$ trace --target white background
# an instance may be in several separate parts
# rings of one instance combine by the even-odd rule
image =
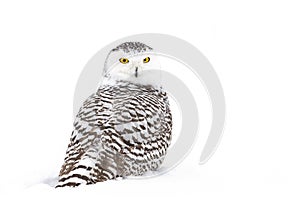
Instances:
[[[299,1],[254,0],[250,1],[235,0],[219,1],[166,1],[158,0],[144,1],[0,1],[0,91],[1,97],[0,114],[1,141],[0,154],[1,178],[0,182],[1,200],[0,209],[52,209],[56,208],[79,209],[183,209],[299,209],[300,173],[299,165],[300,157],[299,131],[300,119],[299,81],[300,77],[300,24]],[[190,156],[177,168],[164,176],[145,180],[131,180],[108,182],[75,190],[55,190],[46,185],[40,184],[33,187],[23,188],[57,172],[53,166],[54,162],[61,163],[72,127],[72,102],[74,90],[78,76],[90,57],[108,43],[128,35],[151,32],[171,34],[186,40],[200,49],[213,65],[223,85],[226,97],[227,111],[227,124],[222,141],[215,155],[204,165],[198,165],[201,148],[196,145]],[[24,187],[24,179],[30,178]]]

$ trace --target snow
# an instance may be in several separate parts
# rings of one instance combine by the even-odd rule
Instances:
[[[37,175],[33,179],[34,172],[24,174],[23,178],[33,180],[32,182],[22,186],[16,186],[12,188],[11,183],[7,183],[6,189],[4,191],[4,201],[3,206],[9,206],[13,209],[23,208],[26,209],[41,209],[66,208],[71,209],[94,208],[106,208],[115,209],[120,208],[131,209],[140,208],[147,209],[160,208],[172,206],[173,201],[185,200],[178,206],[184,207],[189,205],[186,200],[198,199],[198,194],[193,192],[197,189],[201,190],[205,185],[208,187],[204,177],[201,174],[201,168],[197,163],[199,154],[195,154],[194,161],[185,159],[185,163],[170,172],[154,178],[140,178],[120,180],[115,180],[99,183],[95,185],[83,186],[76,188],[62,188],[56,189],[52,187],[56,181],[55,177],[55,173],[51,174],[47,172],[43,175]],[[54,163],[51,170],[50,168],[46,171],[54,171],[58,172],[59,165]],[[36,167],[37,173],[42,172],[41,168]],[[212,185],[214,186],[219,183],[218,181]],[[192,209],[197,209],[195,205]],[[32,165],[31,169],[35,168]]]

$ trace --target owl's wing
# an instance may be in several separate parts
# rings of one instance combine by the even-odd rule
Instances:
[[[70,186],[76,186],[80,184],[80,182],[84,181],[87,183],[91,181],[89,175],[91,171],[95,166],[98,153],[99,145],[99,141],[101,134],[101,127],[107,120],[106,110],[109,110],[109,101],[103,103],[102,97],[97,93],[92,95],[85,101],[83,105],[80,109],[75,119],[73,126],[73,132],[72,132],[65,159],[59,174],[59,182],[57,187]]]
[[[140,175],[149,170],[156,170],[161,164],[166,154],[169,144],[170,146],[172,126],[172,117],[166,92],[158,91],[153,92],[141,92],[136,95],[132,95],[125,98],[123,97],[121,101],[116,100],[113,114],[107,123],[114,129],[106,129],[105,132],[110,132],[106,135],[111,137],[112,141],[111,146],[117,150],[121,148],[122,153],[126,156],[124,176],[131,175]]]

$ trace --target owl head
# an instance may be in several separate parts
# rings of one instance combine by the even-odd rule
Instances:
[[[154,53],[152,48],[140,42],[126,42],[119,45],[110,51],[106,59],[104,67],[104,79],[111,81],[128,81],[133,83],[150,84],[156,84],[160,81],[156,81],[159,79],[157,75],[159,74],[153,72],[160,69],[160,64],[158,60],[158,56]]]

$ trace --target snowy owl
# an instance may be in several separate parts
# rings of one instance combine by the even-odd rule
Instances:
[[[164,159],[171,141],[172,121],[172,117],[169,105],[168,97],[152,70],[159,68],[159,63],[153,52],[152,48],[140,42],[126,42],[119,45],[110,51],[105,61],[102,82],[97,91],[93,94],[84,102],[75,118],[74,126],[64,161],[60,171],[58,183],[56,187],[63,187],[67,186],[74,187],[84,184],[94,184],[98,182],[131,176],[139,176],[144,174],[149,171],[155,171],[160,167]]]

